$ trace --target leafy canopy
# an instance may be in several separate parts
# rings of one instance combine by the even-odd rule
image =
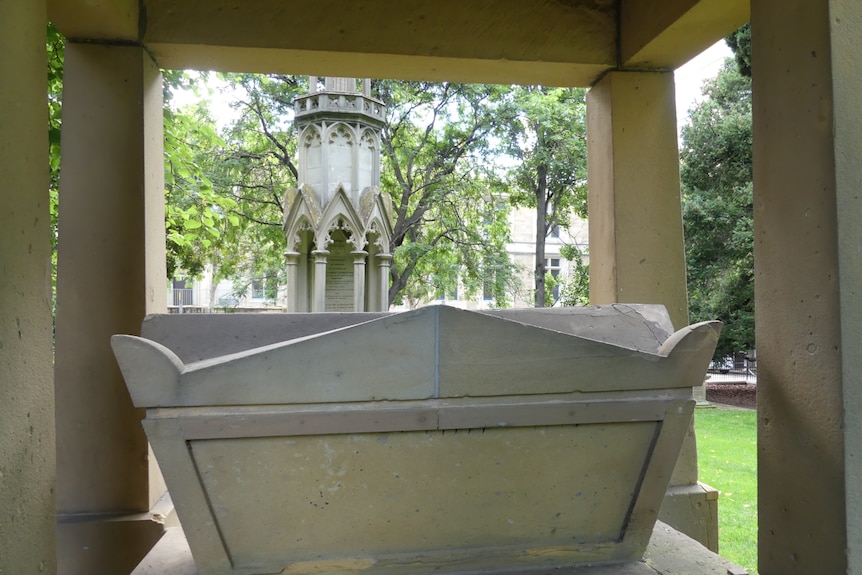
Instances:
[[[536,230],[535,243],[536,263],[534,274],[536,308],[551,304],[548,282],[557,283],[547,272],[545,264],[546,239],[554,228],[567,228],[573,215],[587,218],[585,98],[583,89],[530,86],[514,88],[511,95],[510,118],[506,135],[506,151],[517,162],[509,173],[511,201],[513,205],[534,208],[536,216]],[[569,246],[564,255],[569,260],[576,259],[576,276],[567,288],[568,292],[564,303],[577,303],[585,300],[584,287],[586,279],[582,256],[575,246]]]
[[[681,173],[690,313],[693,321],[719,319],[725,323],[716,351],[716,358],[754,348],[752,147],[751,104],[751,83],[749,78],[740,74],[733,60],[728,59],[718,75],[705,83],[703,91],[706,98],[690,111],[690,123],[682,128]]]

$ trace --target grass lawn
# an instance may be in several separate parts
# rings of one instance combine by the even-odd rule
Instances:
[[[752,410],[716,408],[712,409],[699,409],[695,412],[699,473],[699,480],[719,490],[719,551],[721,555],[744,567],[753,575],[757,573],[757,472],[756,449],[756,412]]]

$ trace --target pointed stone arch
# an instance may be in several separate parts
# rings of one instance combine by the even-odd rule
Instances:
[[[356,149],[357,135],[355,129],[345,122],[336,122],[326,128],[325,137],[325,144],[328,163],[328,171],[327,194],[333,194],[337,185],[343,185],[349,190],[354,187],[354,178],[353,167],[356,161]]]
[[[305,127],[302,131],[299,138],[299,148],[298,152],[300,165],[304,180],[299,183],[315,187],[319,187],[324,182],[325,164],[325,158],[323,142],[323,135],[319,126],[311,124]]]
[[[339,185],[336,189],[333,197],[325,207],[317,231],[319,249],[325,249],[331,241],[331,232],[335,229],[345,230],[350,232],[352,239],[351,243],[362,241],[364,234],[364,226],[359,214],[350,199],[343,185]],[[362,246],[357,246],[357,249],[362,249]]]
[[[357,168],[357,188],[364,191],[366,188],[379,186],[380,177],[379,168],[380,141],[375,130],[367,128],[360,131],[358,140],[356,164]]]

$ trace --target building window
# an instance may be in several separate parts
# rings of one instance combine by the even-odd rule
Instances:
[[[550,227],[549,234],[548,234],[550,238],[559,239],[560,237],[560,229],[559,224],[553,223]]]
[[[560,258],[551,258],[545,260],[546,273],[550,274],[554,281],[554,285],[551,291],[552,300],[554,304],[559,301],[560,287],[560,277],[561,271]]]
[[[433,277],[433,283],[435,290],[435,299],[438,301],[458,301],[458,278],[457,276],[453,279],[448,279],[441,277]]]
[[[483,284],[483,298],[485,301],[489,301],[493,300],[493,281],[486,280]]]
[[[263,300],[268,299],[273,301],[276,297],[276,286],[274,278],[261,278],[259,279],[253,279],[251,285],[251,299],[256,300]]]
[[[447,299],[454,301],[458,301],[458,287],[457,280],[449,291],[447,295]]]

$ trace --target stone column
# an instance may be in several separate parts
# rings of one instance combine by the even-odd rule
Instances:
[[[680,196],[679,169],[673,73],[610,72],[589,91],[587,98],[590,268],[590,299],[592,304],[623,302],[665,304],[676,329],[688,325],[685,261]]]
[[[361,250],[351,252],[354,257],[354,311],[359,312],[366,311],[365,307],[366,259],[368,252]]]
[[[852,0],[761,0],[752,3],[755,251],[756,328],[758,364],[759,571],[765,574],[862,573],[862,343],[862,165],[862,107],[858,98],[862,90],[862,3]]]
[[[389,307],[389,270],[392,257],[390,254],[378,254],[376,257],[378,262],[380,283],[379,290],[379,304],[380,306],[379,311],[388,311]]]
[[[298,295],[297,291],[298,283],[299,257],[302,255],[298,252],[288,251],[284,253],[286,265],[286,294],[285,311],[290,312],[294,312],[298,311]]]
[[[590,262],[590,297],[592,305],[621,302],[664,304],[677,330],[688,324],[687,296],[673,74],[669,72],[640,72],[616,71],[606,75],[589,92],[587,98]],[[717,493],[698,484],[696,442],[692,426],[682,449],[661,514],[662,519],[712,549],[717,549]]]
[[[145,314],[166,311],[166,296],[162,106],[162,82],[158,67],[141,47],[68,43],[65,52],[63,127],[59,233],[63,239],[58,262],[55,371],[56,387],[58,550],[63,573],[128,572],[160,535],[161,527],[127,514],[148,511],[165,489],[160,476],[150,461],[148,445],[140,423],[143,413],[133,407],[110,347],[109,337],[116,333],[138,334]],[[103,520],[81,519],[101,513]]]
[[[312,305],[311,312],[321,312],[325,311],[326,287],[326,276],[327,258],[330,252],[326,250],[315,250],[311,252],[314,257],[314,271],[313,284]]]
[[[0,166],[0,346],[0,492],[0,573],[56,573],[54,500],[55,454],[53,378],[52,374],[51,257],[47,162],[46,64],[45,45],[46,3],[32,0],[14,0],[3,3],[3,15],[0,21]]]

